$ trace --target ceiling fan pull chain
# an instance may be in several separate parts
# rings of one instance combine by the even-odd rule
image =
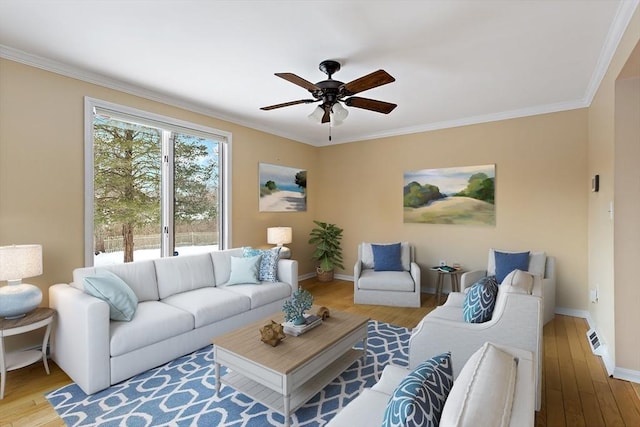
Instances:
[[[329,126],[329,138],[328,138],[330,142],[332,140],[331,133],[331,128],[333,127]]]

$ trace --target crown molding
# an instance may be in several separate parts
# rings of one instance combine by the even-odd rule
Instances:
[[[610,28],[604,45],[599,56],[597,64],[583,99],[587,106],[590,106],[601,83],[608,69],[617,48],[632,18],[635,11],[640,3],[640,0],[623,0],[620,4],[616,13],[613,23]]]

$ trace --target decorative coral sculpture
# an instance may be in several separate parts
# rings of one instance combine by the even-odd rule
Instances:
[[[277,346],[280,342],[285,336],[282,325],[271,320],[271,324],[266,325],[260,329],[261,335],[261,341],[271,345],[273,347]]]
[[[313,297],[309,291],[299,288],[293,292],[292,297],[284,303],[283,308],[285,321],[289,322],[293,322],[294,325],[303,325],[305,321],[304,313],[312,307],[313,303]]]

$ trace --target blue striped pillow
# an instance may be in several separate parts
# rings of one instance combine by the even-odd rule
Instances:
[[[395,390],[392,397],[387,405],[382,426],[387,427],[423,426],[428,427],[437,427],[448,395],[453,385],[453,375],[450,351],[436,356],[420,364],[406,377],[400,383]]]
[[[463,308],[463,313],[464,321],[470,323],[482,323],[491,319],[497,297],[498,289],[498,285],[495,276],[489,276],[481,279],[472,285],[465,297]]]

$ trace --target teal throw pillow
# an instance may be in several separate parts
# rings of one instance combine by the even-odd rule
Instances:
[[[258,277],[260,281],[271,282],[277,282],[277,271],[279,258],[279,254],[281,249],[280,247],[265,250],[250,248],[252,247],[243,247],[243,256],[246,257],[261,256],[261,260],[260,264]]]
[[[491,320],[497,297],[498,289],[498,285],[494,276],[489,276],[481,279],[471,286],[465,297],[463,305],[463,317],[465,322],[470,323],[482,323]]]
[[[453,384],[453,374],[450,353],[443,353],[423,362],[400,382],[388,403],[384,415],[382,427],[405,427],[410,426],[433,427],[439,426],[440,420],[445,403]]]
[[[259,278],[258,278],[260,262],[261,262],[261,255],[250,257],[237,257],[231,256],[231,270],[230,277],[226,285],[245,284],[255,284],[259,283]]]
[[[496,271],[496,280],[498,284],[502,283],[505,277],[514,270],[528,271],[529,261],[529,252],[515,253],[507,253],[494,251]]]
[[[401,260],[401,243],[396,243],[394,244],[379,245],[375,244],[371,244],[374,260],[374,271],[404,271]]]
[[[84,283],[84,289],[86,293],[105,301],[109,304],[110,319],[120,321],[129,321],[133,318],[137,308],[138,300],[134,292],[120,277],[108,270],[96,270],[96,274],[92,276],[87,276],[83,279]]]

